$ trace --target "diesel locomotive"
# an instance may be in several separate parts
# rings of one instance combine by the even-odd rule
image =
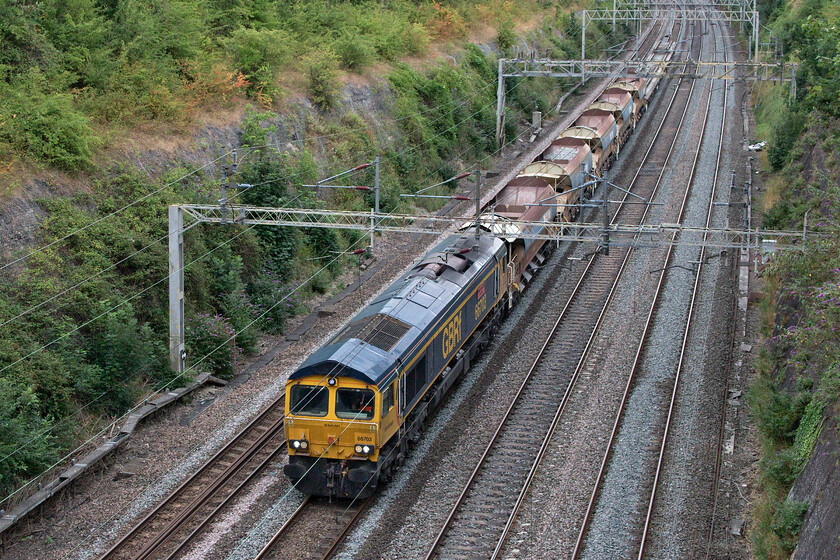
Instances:
[[[491,236],[454,235],[447,238],[365,308],[329,342],[309,357],[288,379],[286,402],[286,432],[290,457],[283,471],[307,494],[365,498],[373,492],[380,477],[386,478],[406,456],[409,440],[416,438],[425,419],[487,340],[503,312],[508,283],[508,249],[503,241]]]
[[[575,205],[584,194],[590,173],[602,174],[608,169],[644,111],[657,80],[630,77],[615,81],[546,151],[497,193],[478,220],[442,241],[356,315],[341,331],[315,352],[289,377],[286,387],[285,429],[290,460],[283,470],[302,493],[335,497],[365,498],[402,463],[427,418],[486,343],[546,257],[552,245],[532,237],[544,228],[557,228],[577,218]]]

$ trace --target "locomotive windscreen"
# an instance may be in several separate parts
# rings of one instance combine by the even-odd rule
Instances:
[[[290,395],[290,410],[291,414],[298,414],[308,416],[326,416],[328,409],[329,391],[326,387],[320,386],[295,385],[291,388]]]
[[[374,395],[373,391],[365,389],[345,388],[341,388],[336,391],[336,404],[335,411],[338,418],[365,420],[373,419],[374,415]]]

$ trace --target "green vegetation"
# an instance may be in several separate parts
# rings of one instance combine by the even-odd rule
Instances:
[[[358,71],[375,62],[424,55],[431,41],[465,40],[470,27],[486,24],[498,26],[502,45],[509,46],[514,38],[512,21],[531,12],[546,10],[534,1],[447,2],[394,0],[385,4],[371,1],[325,3],[290,0],[181,0],[141,2],[119,2],[99,0],[20,0],[0,5],[0,131],[0,157],[20,157],[73,171],[88,167],[99,140],[92,130],[152,121],[179,126],[192,120],[203,108],[229,102],[236,91],[246,90],[248,95],[267,105],[283,91],[277,80],[281,73],[295,81],[302,74],[309,76],[310,92],[317,103],[329,108],[337,88],[335,72],[338,62],[345,69]]]
[[[0,342],[0,495],[4,496],[38,474],[146,396],[167,385],[186,383],[169,372],[167,346],[167,205],[184,202],[215,203],[219,198],[217,170],[173,165],[159,176],[110,162],[102,153],[137,128],[163,137],[222,107],[243,112],[238,182],[254,185],[236,200],[252,205],[369,209],[373,196],[351,191],[313,192],[299,186],[381,155],[382,209],[407,211],[399,195],[448,177],[496,151],[494,123],[496,57],[467,42],[471,31],[487,27],[496,30],[501,49],[515,48],[517,21],[540,21],[530,41],[557,58],[577,51],[581,27],[553,4],[534,0],[348,2],[317,3],[294,0],[155,0],[145,3],[96,0],[23,0],[0,5],[0,162],[0,174],[21,169],[85,185],[74,194],[37,201],[45,213],[33,246],[48,248],[0,271]],[[367,244],[363,235],[324,229],[198,226],[185,232],[188,365],[223,376],[233,376],[243,355],[254,352],[260,333],[279,333],[313,294],[331,291],[337,277],[354,262],[335,254]],[[346,72],[362,72],[376,67],[390,112],[377,124],[339,104]],[[549,113],[563,86],[552,80],[509,81],[507,138],[516,138],[516,124],[536,109]],[[319,110],[305,117],[305,138],[282,153],[270,147],[278,120],[299,84]],[[606,38],[607,25],[591,25],[592,54],[625,36]],[[424,60],[433,42],[458,56]],[[158,193],[94,225],[89,224],[159,189]],[[360,184],[373,184],[370,168],[353,177]]]
[[[840,381],[840,342],[836,334],[840,326],[840,242],[835,234],[802,242],[793,250],[774,255],[764,274],[770,306],[764,327],[766,342],[755,362],[760,376],[750,391],[751,411],[762,435],[761,497],[754,507],[753,551],[759,559],[787,558],[795,547],[808,504],[788,501],[788,492],[813,452],[826,418],[837,410]],[[800,229],[807,225],[809,231],[837,232],[840,201],[838,148],[840,144],[840,129],[837,125],[840,103],[836,96],[840,82],[840,29],[836,24],[840,15],[840,6],[827,0],[808,0],[796,3],[768,2],[761,4],[763,13],[769,14],[774,35],[781,38],[790,57],[799,63],[797,99],[788,105],[786,90],[766,85],[756,88],[756,112],[759,138],[770,140],[766,156],[762,156],[767,175],[763,222],[765,228]]]

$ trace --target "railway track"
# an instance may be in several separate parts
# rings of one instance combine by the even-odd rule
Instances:
[[[590,258],[575,287],[498,427],[425,558],[454,558],[497,557],[510,527],[523,500],[582,369],[604,316],[632,252],[629,248]],[[667,147],[666,163],[672,153],[689,105],[694,86],[682,89],[680,82],[674,92],[665,114],[630,186],[636,188],[637,196],[653,197],[661,183],[665,165],[655,181],[650,181],[641,175],[644,163],[661,154],[662,144]],[[650,207],[623,205],[618,213],[624,222],[632,220],[643,223]],[[684,108],[677,124],[669,123],[667,117],[675,104]],[[559,331],[563,333],[562,339],[556,336]]]
[[[609,439],[580,529],[572,556],[572,560],[582,555],[588,530],[590,526],[600,492],[630,395],[643,361],[643,353],[647,345],[665,281],[675,246],[670,242],[659,277],[655,295],[649,308],[645,325],[615,418]],[[639,560],[644,557],[653,519],[655,502],[665,460],[669,431],[674,413],[681,375],[685,361],[690,331],[698,296],[703,263],[706,257],[705,248],[701,247],[698,258],[688,311],[683,332],[679,354],[670,388],[670,392],[659,448],[643,525],[637,546]],[[713,86],[710,81],[708,97],[703,117],[702,128],[679,212],[677,221],[682,223],[695,175],[708,120]],[[720,136],[717,140],[718,149],[715,159],[714,177],[705,219],[705,226],[710,227],[721,160],[726,113],[723,109],[720,130]],[[728,88],[726,84],[723,105],[725,109]],[[672,242],[679,235],[676,231],[672,236]]]
[[[134,560],[171,558],[180,553],[218,514],[251,481],[285,448],[285,438],[283,428],[284,400],[280,399],[272,404],[223,448],[204,464],[201,469],[183,483],[149,513],[102,556],[103,560],[130,559]]]
[[[212,458],[196,473],[182,484],[107,551],[101,559],[170,559],[183,554],[196,539],[242,491],[252,481],[259,475],[268,464],[277,459],[285,444],[283,433],[283,398],[276,401]],[[314,506],[308,500],[299,512],[275,536],[272,543],[285,542],[296,526],[306,526],[302,520],[318,513],[304,514]],[[322,557],[328,558],[365,507],[363,503],[359,508],[351,507],[354,514]],[[275,558],[283,548],[270,543],[260,554],[259,558]],[[643,45],[653,38],[651,32],[643,41]]]
[[[327,560],[333,556],[346,535],[353,527],[371,500],[339,500],[331,502],[322,498],[307,497],[256,556],[253,560]]]
[[[643,558],[649,533],[653,519],[655,502],[658,486],[666,456],[666,452],[670,427],[674,416],[674,411],[677,398],[680,380],[688,349],[689,337],[699,295],[701,277],[706,257],[706,247],[702,246],[700,250],[688,314],[668,408],[668,412],[658,458],[656,472],[648,506],[638,559]],[[706,214],[705,228],[711,227],[715,199],[720,171],[724,135],[726,123],[726,110],[722,114],[718,142],[718,149],[715,160],[715,166],[709,203]],[[718,442],[716,463],[715,470],[719,472],[722,441],[719,437]],[[723,93],[723,107],[726,107],[729,89],[729,84],[725,83]],[[710,549],[713,533],[710,529],[706,551]],[[713,527],[714,515],[712,515],[709,527]],[[724,63],[726,60],[726,49],[724,49]],[[714,500],[718,499],[715,491]],[[719,478],[716,473],[715,480]]]

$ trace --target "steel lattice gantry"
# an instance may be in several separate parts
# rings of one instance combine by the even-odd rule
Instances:
[[[201,223],[305,227],[319,227],[370,232],[373,222],[377,232],[441,235],[445,233],[473,227],[475,216],[430,216],[316,209],[227,206],[227,212],[219,205],[182,205],[174,208],[181,209],[185,217],[194,221],[185,228]],[[680,233],[679,244],[720,248],[736,248],[765,249],[767,243],[781,243],[801,238],[803,232],[691,228],[670,224],[636,226],[619,224],[610,226],[609,231],[617,246],[623,242],[657,246],[672,243],[665,238],[676,230]],[[599,223],[555,223],[516,221],[521,229],[540,233],[529,233],[528,238],[550,240],[573,240],[598,243],[605,226]],[[495,223],[482,216],[483,235],[509,237],[507,233],[493,233]]]
[[[498,60],[498,69],[496,123],[496,135],[499,145],[503,143],[506,94],[505,82],[507,78],[524,77],[578,78],[584,80],[591,77],[614,77],[634,75],[644,77],[663,75],[675,77],[704,78],[720,80],[769,81],[789,82],[791,99],[796,95],[796,64],[744,62],[710,62],[690,60],[673,61],[653,60],[559,60],[528,58],[503,59]]]
[[[683,21],[692,22],[732,23],[749,24],[752,36],[748,44],[751,50],[750,55],[754,62],[758,62],[759,31],[759,14],[755,7],[748,4],[724,3],[718,5],[676,4],[663,4],[658,8],[656,4],[642,3],[623,3],[615,2],[613,9],[581,10],[582,35],[581,40],[581,58],[586,59],[586,27],[590,21],[625,21],[640,22],[644,20],[660,19],[664,16],[678,18]]]
[[[175,372],[183,372],[185,367],[184,320],[184,267],[183,235],[186,230],[200,223],[255,226],[318,227],[359,231],[438,235],[474,227],[476,216],[427,216],[314,209],[251,207],[245,206],[195,205],[169,206],[169,256],[170,346],[170,365]],[[629,225],[612,225],[605,231],[604,224],[584,223],[569,224],[537,222],[516,222],[519,228],[533,232],[528,234],[529,238],[559,241],[570,240],[601,245],[607,232],[612,246],[653,247],[674,244],[701,246],[724,249],[733,248],[746,248],[765,251],[792,246],[794,240],[803,237],[801,232],[688,228],[673,224],[633,226]],[[482,217],[482,234],[505,238],[512,235],[493,218]]]
[[[662,75],[680,77],[758,81],[773,80],[795,82],[796,64],[740,62],[711,62],[688,60],[675,61],[607,60],[561,60],[539,59],[501,59],[499,66],[501,78],[522,77],[583,78],[633,75],[643,77]]]

